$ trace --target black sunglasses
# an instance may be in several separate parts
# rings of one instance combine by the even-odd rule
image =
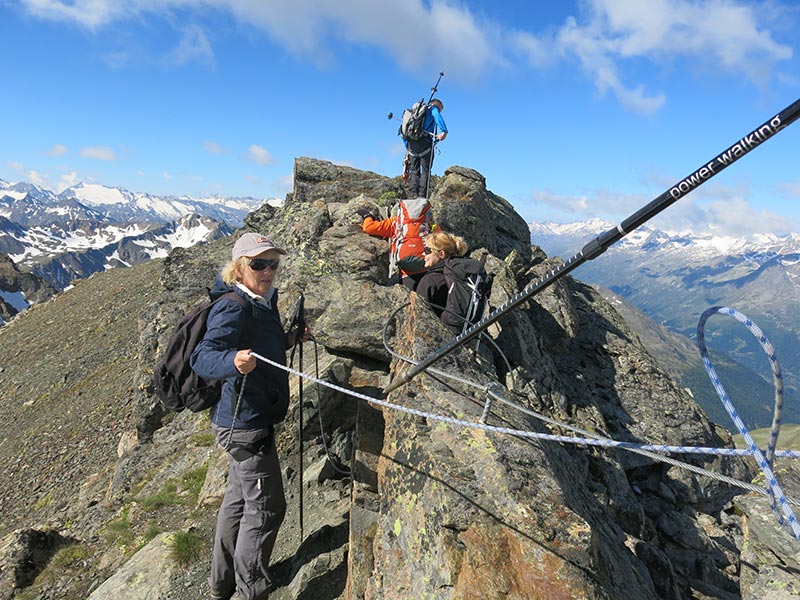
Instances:
[[[431,254],[435,252],[427,246],[423,246],[423,250],[424,254]]]
[[[262,271],[268,267],[273,271],[277,270],[280,264],[280,260],[275,258],[270,259],[250,259],[248,263],[249,267],[254,271]]]

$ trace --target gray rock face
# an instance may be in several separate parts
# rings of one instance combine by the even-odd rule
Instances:
[[[7,600],[14,598],[16,593],[29,586],[44,566],[60,548],[68,545],[72,542],[53,530],[21,529],[6,535],[0,542],[0,599]]]
[[[7,321],[31,304],[44,301],[56,293],[55,289],[42,279],[33,274],[21,272],[7,255],[0,253],[0,323]],[[11,298],[17,298],[17,302],[12,302]]]
[[[289,507],[270,570],[276,586],[269,598],[367,599],[566,598],[617,599],[760,598],[754,590],[778,576],[796,582],[796,574],[761,547],[776,547],[762,529],[752,529],[734,504],[740,489],[646,455],[533,437],[529,434],[603,436],[623,441],[671,445],[730,446],[732,442],[654,362],[615,310],[592,288],[564,277],[488,328],[491,339],[459,349],[384,399],[382,389],[408,365],[400,357],[420,360],[455,335],[416,296],[400,286],[387,286],[388,242],[362,234],[356,208],[368,207],[385,215],[403,191],[400,181],[303,157],[295,162],[295,191],[281,209],[267,206],[249,215],[244,228],[263,233],[290,251],[279,272],[280,310],[288,321],[300,292],[305,295],[308,320],[319,347],[306,344],[302,369],[339,388],[304,382],[303,393],[292,375],[290,412],[277,437]],[[197,560],[185,569],[164,569],[160,540],[144,547],[123,570],[124,556],[98,541],[92,566],[107,579],[126,580],[137,572],[137,597],[204,598],[215,511],[225,488],[224,453],[208,442],[208,422],[203,415],[166,415],[152,395],[149,372],[179,316],[199,298],[230,255],[233,237],[172,253],[160,266],[161,294],[141,308],[132,400],[135,431],[125,430],[116,467],[96,476],[105,483],[104,516],[114,524],[124,517],[138,536],[157,521],[163,530],[191,529],[208,542]],[[488,191],[480,173],[453,166],[435,181],[431,202],[436,220],[465,238],[474,252],[489,252],[487,267],[496,274],[490,304],[496,307],[557,264],[528,243],[525,223],[507,202]],[[714,472],[749,481],[755,473],[746,461],[704,456],[677,457]],[[204,480],[190,500],[147,511],[162,490],[201,471]],[[788,554],[797,544],[783,531],[774,532]],[[743,544],[757,535],[760,544],[749,548],[744,568]],[[96,522],[82,537],[88,539],[105,525]],[[502,396],[486,407],[487,388]],[[382,401],[372,403],[342,389]]]

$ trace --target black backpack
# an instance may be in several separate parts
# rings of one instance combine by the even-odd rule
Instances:
[[[462,328],[462,330],[479,321],[483,314],[490,294],[493,280],[493,274],[487,274],[484,267],[486,258],[486,254],[479,260],[466,257],[455,257],[445,260],[444,275],[448,289],[445,308],[441,316],[441,320],[449,325]]]
[[[404,110],[400,127],[397,133],[405,140],[418,140],[423,138],[426,134],[423,127],[429,106],[423,99],[411,105],[413,106]]]
[[[249,302],[236,292],[231,291],[224,294],[215,301],[208,300],[195,305],[182,317],[168,342],[164,353],[154,368],[153,381],[156,396],[168,410],[179,412],[186,408],[193,412],[199,412],[213,406],[221,397],[221,380],[207,380],[197,375],[190,366],[190,359],[192,352],[205,335],[207,318],[214,303],[223,298],[231,298],[246,307]]]

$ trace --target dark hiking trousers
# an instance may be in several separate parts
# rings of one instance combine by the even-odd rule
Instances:
[[[239,461],[228,451],[229,473],[228,483],[218,515],[209,583],[212,591],[217,597],[230,597],[237,589],[243,600],[263,600],[268,598],[270,581],[267,570],[278,532],[286,511],[286,504],[280,466],[271,430],[233,430],[232,447],[243,451],[233,451]],[[230,430],[213,426],[218,441],[225,447]]]
[[[408,163],[408,184],[410,197],[428,197],[428,192],[429,178],[433,161],[433,136],[425,135],[421,140],[409,140],[408,147],[408,152],[409,156]]]

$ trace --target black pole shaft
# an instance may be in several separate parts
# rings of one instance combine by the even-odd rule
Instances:
[[[607,231],[588,243],[575,255],[542,277],[532,282],[523,290],[484,318],[396,377],[384,390],[386,394],[403,385],[432,364],[475,337],[506,313],[587,261],[595,258],[607,250],[610,246],[696,188],[762,143],[792,123],[800,117],[800,98],[794,103],[736,142],[710,161],[701,166],[689,175],[675,184],[648,204],[627,218],[618,226]]]
[[[442,77],[443,77],[445,72],[441,71],[437,80],[435,84],[432,88],[431,90],[431,94],[428,101],[428,105],[430,103],[438,89],[439,82],[440,82]]]
[[[303,437],[304,433],[303,418],[303,405],[304,401],[303,394],[303,377],[298,377],[299,412],[299,471],[298,475],[299,483],[299,520],[300,542],[302,545],[304,538],[304,512],[303,491],[304,483],[303,479],[304,475],[303,466]],[[303,344],[301,340],[299,344],[299,369],[302,373],[303,367]],[[296,334],[302,336],[302,330]]]

